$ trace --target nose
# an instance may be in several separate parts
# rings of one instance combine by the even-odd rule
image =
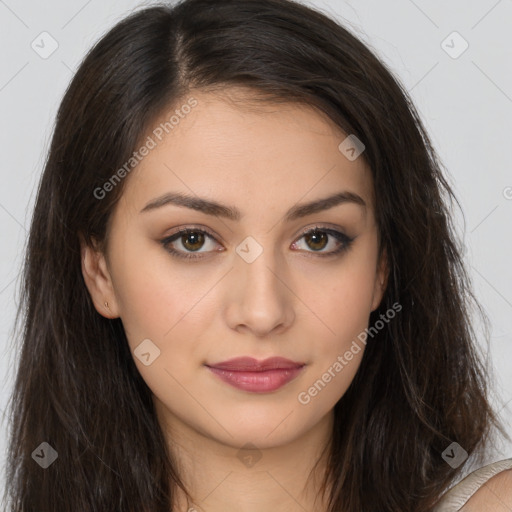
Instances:
[[[226,296],[225,319],[230,328],[239,332],[245,331],[259,338],[282,333],[291,326],[295,318],[294,306],[295,302],[289,275],[283,261],[276,258],[272,251],[265,249],[254,261],[250,262],[239,256],[235,257],[234,268],[229,274]]]

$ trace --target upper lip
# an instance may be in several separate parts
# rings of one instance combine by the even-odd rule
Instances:
[[[297,362],[281,357],[271,357],[260,361],[251,357],[240,357],[221,362],[212,364],[207,364],[206,366],[217,369],[233,371],[250,371],[254,372],[281,369],[293,369],[302,367],[306,363]]]

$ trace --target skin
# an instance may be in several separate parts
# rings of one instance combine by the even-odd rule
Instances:
[[[330,439],[334,406],[347,390],[360,364],[364,348],[305,406],[298,401],[299,392],[307,391],[368,326],[370,312],[377,308],[384,293],[387,269],[384,257],[379,260],[371,174],[362,156],[351,162],[337,147],[347,136],[323,114],[300,104],[267,105],[253,110],[243,92],[231,89],[230,96],[194,91],[198,105],[156,146],[126,178],[125,189],[110,221],[106,253],[82,244],[82,272],[96,310],[107,318],[121,317],[132,353],[147,338],[161,351],[149,367],[133,356],[138,369],[153,393],[158,417],[182,476],[195,501],[189,504],[179,492],[175,504],[178,510],[204,510],[210,512],[230,510],[235,503],[238,512],[326,510],[317,493],[325,462],[319,455]],[[203,365],[240,356],[251,356],[257,359],[280,356],[306,364],[298,377],[276,391],[265,393],[244,392],[223,382]],[[243,216],[238,222],[171,204],[141,213],[147,203],[169,191],[205,198],[238,208]],[[159,242],[182,227],[211,229],[216,239],[205,238],[200,260],[174,258]],[[288,222],[283,216],[293,206],[329,196],[342,190],[361,196],[367,207],[346,203]],[[324,245],[302,234],[317,225],[339,231],[355,238],[347,250],[335,256],[321,257],[340,245],[331,235]],[[235,250],[250,235],[264,251],[250,264]],[[240,448],[250,442],[253,446],[254,465],[244,464]],[[183,252],[198,242],[180,243],[180,238],[170,245]],[[162,113],[162,121],[171,115],[176,106]],[[309,475],[318,460],[317,471]]]
[[[460,512],[510,512],[512,509],[512,469],[501,472],[494,476],[477,491],[462,508]]]

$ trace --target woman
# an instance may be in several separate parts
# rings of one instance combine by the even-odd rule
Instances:
[[[446,493],[470,463],[481,465],[493,431],[501,429],[487,399],[486,375],[474,348],[474,335],[468,313],[472,295],[450,219],[449,204],[453,197],[423,126],[406,93],[378,59],[338,23],[302,5],[285,0],[187,0],[175,6],[150,7],[126,18],[101,39],[82,63],[60,106],[49,156],[41,181],[30,232],[21,309],[23,343],[12,402],[12,428],[7,489],[12,511],[226,511],[309,510],[329,512],[458,510],[463,504],[493,507],[489,488],[505,506],[512,506],[511,459],[489,466]]]

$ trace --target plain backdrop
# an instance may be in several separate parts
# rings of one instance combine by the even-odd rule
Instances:
[[[454,212],[459,231],[466,247],[466,259],[478,298],[489,316],[492,327],[488,361],[490,374],[496,381],[496,407],[508,427],[512,422],[512,188],[511,155],[512,139],[512,0],[391,0],[315,0],[308,3],[336,18],[371,47],[398,77],[412,97],[446,169],[446,174],[460,202],[463,212]],[[18,294],[19,272],[38,182],[42,172],[58,106],[65,90],[77,67],[92,44],[126,14],[151,2],[124,0],[34,1],[0,0],[0,133],[1,137],[0,190],[0,371],[1,377],[0,412],[4,411],[12,387],[18,348],[10,349]],[[7,424],[5,418],[0,425],[1,465],[5,463]],[[512,445],[503,444],[490,461],[512,456]],[[3,487],[3,467],[0,482]]]

